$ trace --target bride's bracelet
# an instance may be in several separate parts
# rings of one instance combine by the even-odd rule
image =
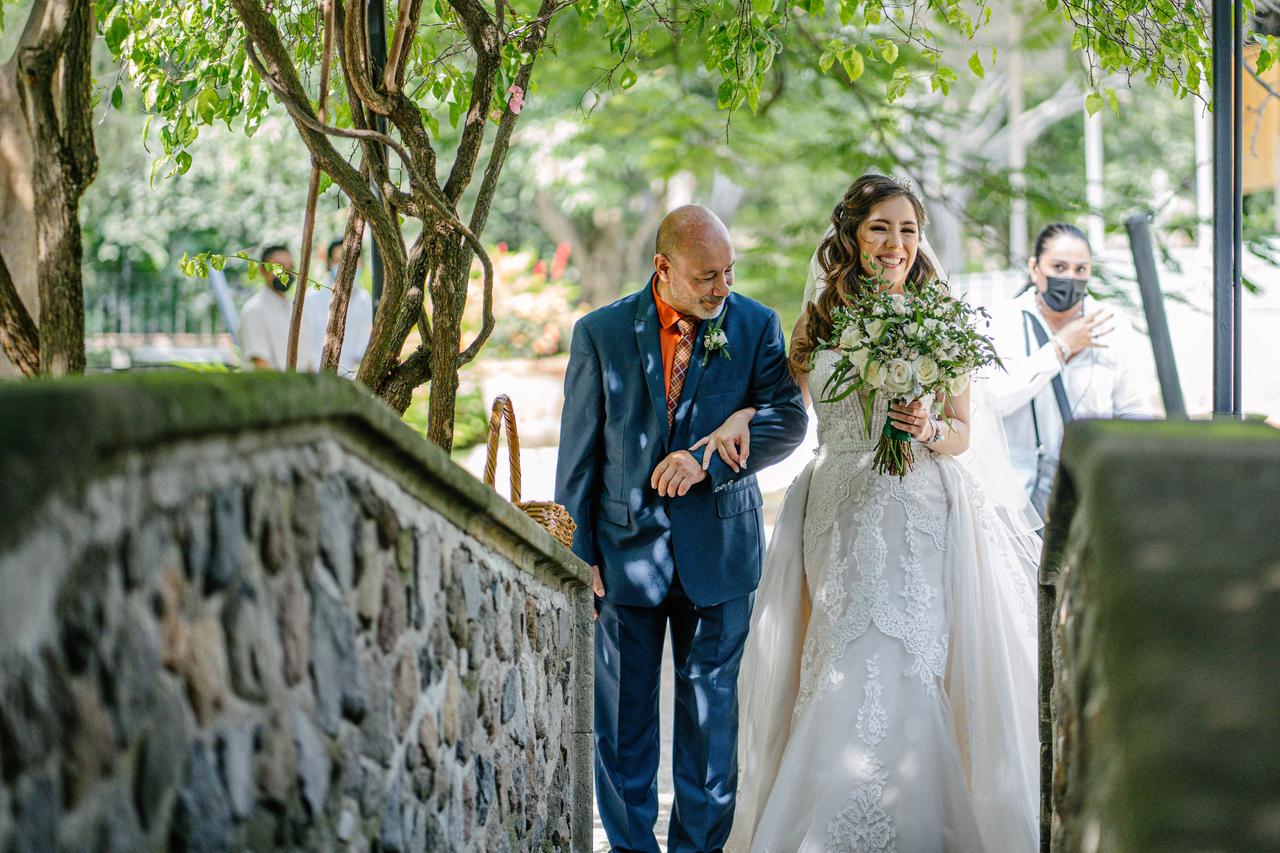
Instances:
[[[930,417],[929,421],[933,427],[933,432],[929,438],[923,442],[927,446],[931,446],[945,439],[942,429],[942,423],[938,418]]]

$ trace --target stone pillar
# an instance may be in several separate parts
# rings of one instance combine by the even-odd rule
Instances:
[[[1041,708],[1051,716],[1051,730],[1041,732],[1053,754],[1042,779],[1052,851],[1109,851],[1280,850],[1280,764],[1274,758],[1280,740],[1280,680],[1275,673],[1280,651],[1280,535],[1274,509],[1280,505],[1280,433],[1256,423],[1086,422],[1069,427],[1046,534],[1041,580],[1049,594],[1041,603],[1042,627],[1052,635],[1042,652]]]

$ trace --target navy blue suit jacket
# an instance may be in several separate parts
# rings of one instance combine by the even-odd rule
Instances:
[[[799,388],[788,372],[784,340],[776,312],[735,292],[727,298],[723,326],[730,352],[714,351],[704,367],[703,336],[710,321],[701,322],[673,427],[668,435],[664,370],[660,346],[660,324],[651,284],[644,289],[583,317],[574,328],[567,371],[557,471],[556,500],[567,508],[577,524],[572,550],[587,563],[600,566],[608,601],[627,606],[655,606],[665,598],[677,568],[682,586],[695,606],[711,606],[750,593],[758,586],[764,550],[762,499],[754,472],[784,458],[804,439],[807,417]],[[751,405],[759,410],[751,423],[749,469],[735,473],[716,455],[705,479],[683,496],[663,499],[650,485],[651,472],[671,451],[686,449],[718,427],[734,411]]]

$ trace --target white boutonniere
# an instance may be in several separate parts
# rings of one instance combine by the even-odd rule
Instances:
[[[703,337],[704,352],[701,365],[705,367],[712,356],[721,352],[727,359],[733,360],[728,344],[727,336],[722,328],[727,310],[727,304],[720,314],[707,328]]]

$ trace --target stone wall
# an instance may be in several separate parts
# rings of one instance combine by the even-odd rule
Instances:
[[[591,608],[587,568],[523,515],[467,475],[352,384],[330,377],[153,375],[0,386],[0,757],[0,851],[279,850],[588,850],[591,830]]]
[[[1280,433],[1256,423],[1095,423],[1072,425],[1064,449],[1064,464],[1051,504],[1041,575],[1042,816],[1042,850],[1092,853],[1280,850],[1280,566]]]

